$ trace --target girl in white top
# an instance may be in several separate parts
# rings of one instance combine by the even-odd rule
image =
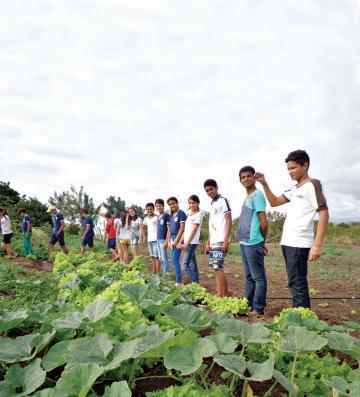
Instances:
[[[10,218],[7,214],[6,210],[1,208],[0,209],[0,213],[1,229],[3,236],[3,242],[1,243],[1,247],[6,250],[8,256],[13,257],[19,256],[18,255],[18,254],[14,252],[10,245],[12,236],[13,236],[13,232],[11,228],[11,223]]]
[[[117,225],[116,233],[119,234],[120,261],[121,260],[126,264],[130,263],[129,262],[128,249],[129,244],[130,246],[130,230],[128,226],[126,221],[127,219],[127,214],[123,213],[120,221]]]
[[[183,260],[183,268],[189,278],[191,282],[199,283],[199,275],[196,257],[196,250],[199,244],[200,232],[201,231],[202,217],[199,207],[200,201],[198,195],[191,195],[188,200],[189,208],[189,213],[185,223],[184,238],[184,244],[178,243],[177,248],[183,249],[185,252]]]
[[[143,236],[143,224],[142,220],[138,215],[135,209],[136,208],[130,207],[128,210],[128,214],[126,220],[126,225],[129,230],[130,230],[131,248],[132,253],[134,257],[139,255],[138,250],[138,244],[142,242]]]

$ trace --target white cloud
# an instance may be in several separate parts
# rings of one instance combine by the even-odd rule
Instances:
[[[83,185],[99,202],[110,194],[119,195],[127,201],[142,204],[155,198],[176,195],[184,204],[189,194],[198,193],[205,209],[209,202],[203,192],[202,183],[208,176],[217,179],[224,195],[228,196],[237,215],[244,195],[238,181],[238,169],[245,164],[253,164],[257,169],[265,171],[274,190],[279,193],[291,184],[283,161],[289,151],[299,148],[307,149],[311,157],[311,175],[322,180],[333,219],[360,219],[358,186],[360,134],[359,4],[354,0],[318,2],[307,0],[301,2],[256,0],[198,1],[186,5],[182,2],[93,0],[52,2],[41,0],[35,3],[16,0],[3,5],[0,32],[0,135],[6,146],[1,148],[0,165],[3,179],[11,181],[21,192],[46,200],[52,192],[68,189],[70,184]]]

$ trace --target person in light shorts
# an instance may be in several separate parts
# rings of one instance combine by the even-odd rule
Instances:
[[[226,276],[223,270],[225,256],[228,250],[232,223],[231,209],[228,200],[218,193],[218,186],[215,180],[209,179],[204,182],[204,188],[208,196],[212,199],[209,220],[209,237],[204,250],[209,254],[209,265],[214,269],[217,295],[221,297],[228,296],[228,285]]]
[[[147,231],[147,238],[149,254],[151,262],[151,273],[156,274],[161,272],[161,268],[159,258],[157,244],[157,223],[158,219],[154,212],[155,208],[153,203],[146,203],[146,209],[147,215],[143,222],[144,227]]]

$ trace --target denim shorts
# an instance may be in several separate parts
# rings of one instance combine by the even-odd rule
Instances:
[[[148,242],[148,246],[149,254],[151,257],[154,257],[158,258],[159,256],[158,254],[157,241],[150,241],[152,242]]]
[[[82,240],[81,245],[85,247],[87,244],[90,248],[94,247],[93,238],[94,240],[94,235],[86,235],[85,239]]]
[[[131,239],[131,246],[137,246],[139,242],[139,236],[132,236]]]
[[[61,247],[64,247],[65,245],[64,237],[64,233],[59,233],[61,234],[57,235],[54,233],[53,233],[50,239],[50,242],[48,242],[52,245],[54,245],[58,242]]]
[[[115,238],[113,239],[108,239],[107,243],[107,247],[110,251],[110,249],[114,249],[115,251],[116,247],[116,240]]]

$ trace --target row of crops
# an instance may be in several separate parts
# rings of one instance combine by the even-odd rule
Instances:
[[[271,324],[251,323],[240,320],[238,316],[248,314],[247,299],[213,297],[196,284],[176,288],[171,280],[148,274],[145,260],[138,256],[127,266],[114,262],[107,262],[98,254],[90,253],[84,256],[58,253],[55,258],[53,276],[58,287],[58,301],[40,305],[35,311],[25,310],[15,312],[3,311],[0,316],[0,397],[23,396],[49,397],[98,396],[113,397],[139,395],[140,384],[148,397],[176,397],[280,396],[360,396],[360,340],[350,335],[351,331],[359,331],[360,326],[352,322],[332,326],[318,319],[315,313],[307,309],[286,309]],[[43,288],[40,282],[34,284],[34,288]],[[159,390],[152,386],[154,379]]]

